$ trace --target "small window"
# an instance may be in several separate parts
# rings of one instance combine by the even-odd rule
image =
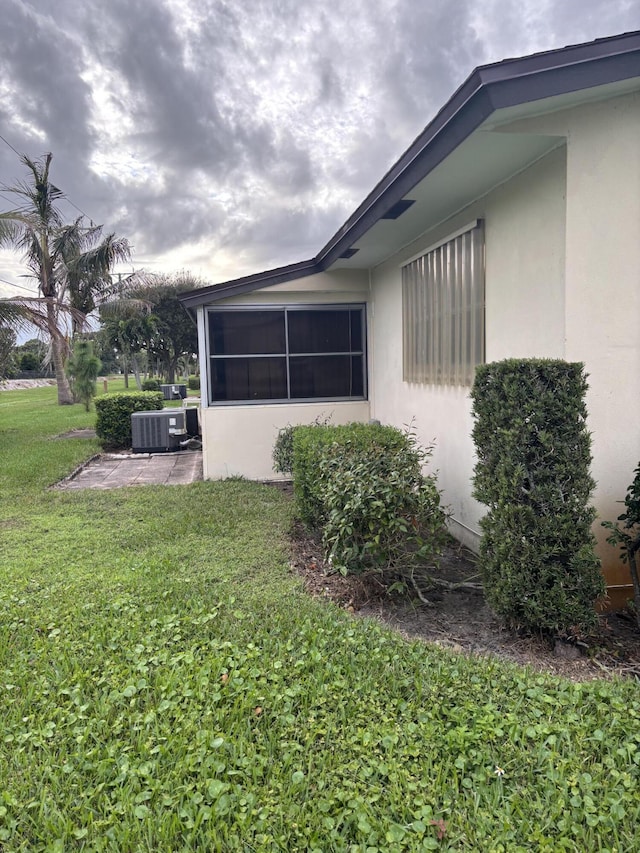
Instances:
[[[402,268],[403,326],[403,379],[408,382],[454,385],[472,385],[476,365],[484,361],[485,336],[484,251],[484,231],[482,222],[478,221],[471,227],[423,255],[411,261]]]
[[[210,372],[210,402],[215,403],[258,401],[364,399],[366,395],[365,320],[364,306],[341,306],[293,307],[263,309],[211,309],[208,313]]]

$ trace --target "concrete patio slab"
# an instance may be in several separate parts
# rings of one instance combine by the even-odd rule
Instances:
[[[102,454],[95,457],[76,471],[72,475],[56,485],[55,488],[67,490],[82,489],[99,489],[104,490],[131,486],[154,485],[184,485],[203,479],[202,452],[186,450],[174,453],[138,454]]]

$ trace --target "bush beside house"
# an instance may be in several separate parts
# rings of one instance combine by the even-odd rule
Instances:
[[[612,532],[607,540],[610,544],[621,548],[621,555],[623,562],[628,563],[633,584],[635,617],[638,627],[640,627],[640,576],[638,566],[638,553],[640,549],[640,462],[634,472],[634,480],[628,487],[624,502],[625,511],[617,517],[617,522],[603,521],[603,526]]]
[[[97,414],[96,427],[96,433],[105,448],[126,448],[131,446],[132,439],[131,426],[131,414],[135,412],[162,410],[164,403],[164,397],[161,391],[140,391],[138,392],[105,394],[95,400]]]
[[[510,623],[530,630],[554,633],[570,633],[595,622],[595,602],[604,592],[604,583],[594,548],[595,540],[590,529],[596,514],[589,502],[595,484],[590,474],[590,436],[586,426],[586,380],[583,364],[543,359],[514,359],[478,366],[472,393],[474,422],[473,435],[478,458],[473,481],[475,497],[489,508],[481,523],[480,563],[487,600]]]
[[[283,431],[273,455],[283,461],[291,457],[297,512],[308,525],[322,530],[323,542],[327,558],[334,568],[345,574],[374,570],[382,572],[389,581],[410,577],[413,569],[431,564],[446,541],[445,513],[441,505],[435,477],[423,475],[422,468],[432,451],[419,446],[413,434],[388,426],[355,423],[344,426],[315,425],[290,428]]]

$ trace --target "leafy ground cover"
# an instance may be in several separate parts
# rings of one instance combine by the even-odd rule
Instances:
[[[0,393],[0,742],[0,849],[11,851],[263,851],[586,850],[629,851],[638,849],[640,808],[640,692],[635,681],[570,682],[493,660],[472,658],[404,639],[372,621],[356,620],[332,605],[308,597],[287,566],[291,503],[275,489],[242,481],[125,489],[111,492],[60,492],[47,488],[98,449],[93,439],[54,440],[54,436],[93,425],[81,406],[58,408],[53,389]]]

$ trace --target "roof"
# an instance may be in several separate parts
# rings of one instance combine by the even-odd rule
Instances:
[[[364,257],[359,261],[354,245],[383,220],[395,220],[409,205],[400,204],[410,192],[468,140],[480,126],[496,114],[544,101],[557,108],[568,103],[572,105],[587,93],[601,90],[604,94],[620,94],[620,83],[640,79],[640,31],[636,31],[477,67],[341,227],[314,258],[181,294],[179,298],[187,308],[252,291],[324,271],[337,264],[359,268],[371,266]],[[545,150],[532,142],[527,157],[540,156]]]

